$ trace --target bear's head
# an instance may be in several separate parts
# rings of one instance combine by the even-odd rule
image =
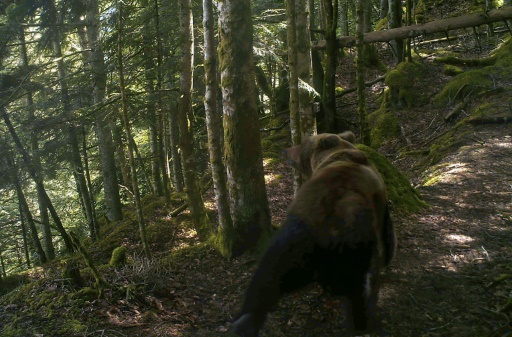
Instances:
[[[334,161],[349,161],[361,164],[367,164],[367,158],[361,151],[357,150],[353,144],[355,141],[355,136],[351,131],[347,131],[340,134],[333,134],[325,133],[308,137],[304,139],[300,145],[291,147],[285,150],[285,155],[289,163],[301,172],[306,179],[312,175],[315,169]]]

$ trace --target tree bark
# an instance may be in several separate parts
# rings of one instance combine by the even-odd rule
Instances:
[[[55,252],[53,244],[53,238],[49,221],[48,209],[41,189],[37,186],[36,186],[38,197],[38,202],[43,238],[43,243],[47,259],[50,261],[55,259]],[[31,147],[34,164],[41,173],[41,162],[38,154],[39,146],[38,133],[34,129],[30,135]],[[22,66],[27,69],[27,74],[29,64],[26,46],[24,29],[20,27],[20,50],[22,58]],[[34,110],[33,95],[31,89],[27,88],[26,104],[29,112],[29,120],[34,121],[35,119]],[[41,176],[41,185],[44,190],[44,177]]]
[[[128,140],[132,139],[130,123],[128,116],[128,103],[125,89],[124,76],[123,49],[123,3],[119,1],[118,8],[118,28],[117,26],[118,39],[117,43],[118,51],[117,59],[118,65],[119,79],[122,107],[121,112],[125,133]],[[150,259],[152,255],[147,239],[144,219],[139,189],[135,159],[133,146],[131,141],[128,141],[128,152],[131,171],[133,190],[139,228],[139,232],[146,258]]]
[[[192,5],[191,0],[179,0],[180,10],[181,63],[180,86],[179,113],[178,119],[180,136],[179,141],[181,152],[187,198],[191,212],[192,222],[200,239],[206,239],[210,229],[209,222],[205,209],[199,186],[199,180],[196,173],[197,171],[191,122],[189,118],[192,108],[192,101],[191,93],[193,89],[194,40],[193,31]]]
[[[307,136],[316,134],[316,122],[313,107],[314,97],[313,90],[311,48],[311,39],[309,25],[308,13],[310,12],[307,0],[296,0],[296,35],[297,39],[296,43],[297,53],[297,72],[299,80],[298,93],[299,110],[301,131],[301,136]]]
[[[35,250],[39,257],[39,263],[47,263],[47,258],[42,246],[38,235],[37,228],[34,221],[22,188],[21,183],[19,179],[18,173],[18,169],[15,164],[13,157],[10,155],[8,150],[4,152],[8,155],[5,159],[10,169],[12,181],[15,187],[21,213],[21,214],[28,225],[30,230],[31,235]]]
[[[357,52],[356,71],[357,93],[358,109],[360,133],[361,142],[369,147],[370,143],[370,132],[367,119],[366,108],[366,100],[365,69],[365,45],[363,41],[365,26],[365,12],[368,8],[366,2],[369,0],[357,0],[356,5],[356,22]]]
[[[326,40],[325,67],[324,82],[322,98],[323,117],[318,122],[318,126],[319,132],[324,132],[335,133],[339,127],[336,120],[336,97],[335,93],[336,81],[336,71],[338,60],[338,49],[336,37],[336,33],[338,21],[338,0],[321,0],[322,4],[325,21]],[[343,126],[341,129],[345,129]]]
[[[203,18],[204,40],[205,94],[204,101],[208,136],[210,161],[215,194],[215,197],[221,231],[232,231],[233,225],[229,206],[225,167],[223,162],[222,139],[222,121],[217,102],[218,91],[216,46],[215,45],[213,19],[213,7],[212,0],[203,0]],[[224,251],[223,247],[220,251]]]
[[[233,237],[224,237],[231,245],[231,256],[235,257],[248,250],[257,248],[260,243],[266,241],[271,230],[270,221],[270,212],[266,193],[262,160],[262,154],[258,115],[254,92],[255,88],[253,56],[253,32],[250,0],[224,0],[219,2],[219,32],[220,36],[219,55],[224,113],[224,127],[225,157],[227,172],[230,203],[234,227],[236,232]]]
[[[409,37],[417,37],[422,35],[459,29],[487,24],[493,22],[504,21],[512,19],[512,7],[506,7],[492,10],[485,14],[481,13],[469,14],[457,17],[444,19],[422,24],[407,26],[381,31],[375,31],[364,34],[364,43],[388,42],[394,39],[403,39]],[[348,37],[341,37],[337,39],[338,47],[351,47],[356,45],[356,39],[353,35]],[[326,48],[326,40],[321,40],[313,43],[313,50],[321,50]]]
[[[122,208],[116,171],[114,145],[112,135],[113,122],[114,118],[109,114],[106,109],[97,109],[95,116],[95,130],[98,141],[98,145],[100,158],[100,165],[105,196],[105,204],[107,211],[107,216],[110,221],[118,221],[122,220]],[[90,58],[90,67],[92,75],[93,90],[92,88],[93,103],[96,105],[102,104],[105,98],[106,90],[106,70],[102,45],[102,41],[99,34],[100,26],[98,0],[90,0],[88,10],[86,14],[87,30],[89,45],[91,49]]]
[[[298,59],[297,50],[297,40],[296,17],[296,4],[295,0],[286,0],[287,24],[288,63],[289,77],[289,88],[290,94],[289,99],[290,121],[290,125],[292,145],[299,145],[301,142],[301,128],[299,110],[298,90],[299,92],[297,64]],[[302,181],[301,173],[295,168],[293,170],[293,183],[294,195],[298,190]]]
[[[63,239],[67,250],[70,253],[74,252],[72,242],[63,225],[41,181],[39,172],[35,166],[34,166],[30,156],[23,146],[20,139],[17,134],[15,129],[10,120],[8,114],[4,111],[0,110],[0,113],[18,150],[22,155],[23,160],[31,177],[35,182],[37,187],[41,192],[43,197],[57,228]]]

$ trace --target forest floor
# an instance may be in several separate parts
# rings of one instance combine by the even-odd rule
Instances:
[[[511,310],[502,310],[512,294],[512,128],[509,124],[472,126],[451,150],[433,166],[417,165],[416,159],[394,155],[391,144],[386,154],[413,182],[429,207],[413,215],[392,214],[399,242],[396,256],[385,274],[378,307],[382,325],[372,336],[405,336],[503,337],[512,336]],[[146,261],[138,255],[136,222],[126,238],[117,243],[129,247],[130,261],[127,267],[116,269],[104,266],[100,269],[114,287],[88,297],[84,291],[63,282],[58,262],[49,268],[38,268],[32,275],[36,281],[0,298],[0,336],[88,336],[92,337],[145,336],[149,337],[170,336],[228,336],[230,321],[240,307],[244,292],[257,263],[257,257],[248,255],[231,261],[225,259],[208,244],[200,243],[190,234],[186,211],[176,218],[170,218],[168,209],[159,207],[150,221],[151,233],[156,233],[152,242],[155,259]],[[268,337],[294,336],[301,337],[346,336],[342,299],[326,294],[315,284],[302,291],[286,296],[270,314],[261,334]],[[282,224],[292,195],[290,169],[283,163],[266,165],[268,195],[274,224]],[[427,106],[403,113],[401,120],[403,128],[414,144],[421,144],[425,136],[416,129],[440,134],[454,126],[442,120],[446,111]],[[447,81],[439,71],[434,71],[437,65],[431,64],[432,69],[425,81],[429,90],[438,90]],[[377,108],[376,103],[369,102],[369,110]],[[211,194],[207,203],[213,204]]]
[[[406,216],[394,215],[399,241],[397,254],[385,276],[379,304],[382,326],[374,336],[494,336],[499,337],[512,336],[511,314],[498,310],[508,301],[512,288],[512,127],[491,125],[475,127],[465,143],[427,172],[408,172],[413,181],[428,181],[431,175],[437,177],[427,186],[417,186],[430,207],[417,214]],[[155,246],[155,262],[142,263],[134,254],[131,271],[118,270],[108,278],[118,285],[125,283],[125,295],[120,298],[106,292],[101,299],[94,298],[78,305],[70,294],[61,305],[54,305],[49,315],[48,304],[35,308],[23,301],[0,304],[0,336],[228,336],[229,322],[238,309],[246,287],[258,260],[253,256],[245,256],[230,262],[223,258],[212,248],[189,237],[187,229],[174,227],[174,246],[186,244],[192,247],[173,257],[172,266],[162,263],[167,253],[163,246]],[[312,286],[282,299],[275,311],[271,312],[261,336],[286,336],[313,337],[346,335],[341,299],[324,294],[318,286]],[[291,195],[289,170],[283,163],[267,171],[270,202],[275,224],[283,219]],[[60,293],[78,291],[61,285],[57,277],[51,277],[46,273],[25,297],[25,301],[50,293],[58,303]],[[134,273],[143,274],[144,293],[134,291],[130,297],[129,285],[135,282],[127,276]],[[69,324],[76,324],[76,333],[69,333]],[[397,165],[404,167],[411,164],[397,161]],[[58,332],[68,324],[67,333]]]

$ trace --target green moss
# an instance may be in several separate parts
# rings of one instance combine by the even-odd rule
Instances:
[[[70,319],[72,320],[65,320],[61,329],[59,329],[58,333],[62,335],[69,335],[79,333],[84,333],[88,330],[88,326],[83,324],[82,322],[74,319]]]
[[[0,285],[0,295],[3,295],[9,292],[10,292],[24,284],[26,284],[29,280],[27,276],[22,274],[12,274],[14,275],[9,275],[5,277],[1,278]]]
[[[356,147],[365,153],[378,170],[383,178],[387,188],[388,196],[394,207],[395,212],[407,214],[413,213],[429,205],[422,199],[418,192],[412,187],[408,179],[399,171],[391,163],[388,159],[371,148],[359,143]]]
[[[386,103],[384,102],[379,110],[372,112],[368,117],[368,121],[370,126],[371,132],[371,146],[374,148],[379,148],[384,144],[386,140],[396,137],[400,135],[400,129],[397,116],[388,108],[386,108]]]
[[[109,266],[114,267],[118,267],[123,266],[126,264],[127,258],[127,249],[124,245],[119,247],[115,248],[112,252],[111,258],[109,262]]]
[[[438,105],[443,106],[451,103],[455,101],[464,99],[469,95],[475,95],[488,89],[493,83],[486,66],[486,68],[480,69],[474,69],[458,75],[453,78],[434,98],[434,102]]]
[[[495,78],[510,78],[512,75],[512,41],[510,38],[495,49],[488,58],[473,63],[481,68],[469,70],[454,77],[434,98],[434,102],[441,106],[452,103],[454,101],[463,99],[469,96],[473,97],[479,94],[490,90],[494,88]]]
[[[465,71],[461,68],[457,66],[451,65],[445,65],[443,71],[444,74],[450,76],[455,76],[460,74],[464,72]]]
[[[425,74],[426,68],[421,63],[415,62],[402,62],[397,67],[386,74],[385,83],[389,88],[390,97],[389,101],[391,105],[411,107],[423,104],[425,100],[421,95],[425,90],[420,90]]]

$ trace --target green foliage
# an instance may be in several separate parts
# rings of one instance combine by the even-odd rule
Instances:
[[[362,144],[358,144],[357,148],[365,153],[373,165],[377,168],[385,182],[387,188],[388,196],[394,208],[394,211],[405,214],[410,214],[418,211],[423,208],[428,206],[426,202],[422,200],[420,195],[411,185],[408,179],[396,168],[392,164],[387,158],[371,148]]]

